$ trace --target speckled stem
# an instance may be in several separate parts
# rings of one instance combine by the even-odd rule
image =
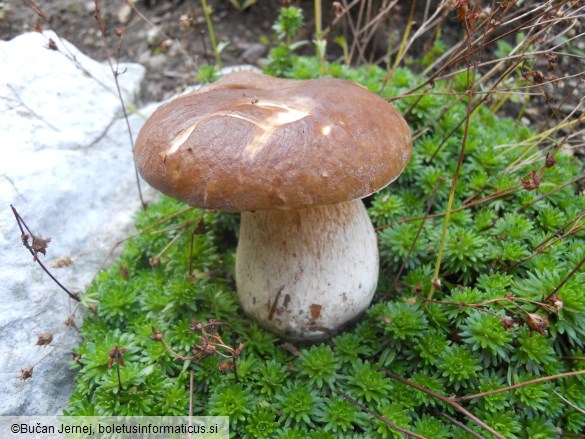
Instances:
[[[363,203],[359,199],[339,204],[294,210],[273,210],[242,213],[240,235],[236,263],[236,278],[240,302],[245,312],[266,328],[285,338],[292,340],[320,340],[338,332],[343,325],[358,316],[371,302],[378,279],[379,260],[376,235]]]

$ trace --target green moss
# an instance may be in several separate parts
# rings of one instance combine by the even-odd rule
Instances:
[[[434,294],[434,304],[424,300],[430,288],[450,182],[461,144],[462,128],[442,141],[461,121],[466,111],[455,95],[426,95],[407,117],[413,129],[426,128],[425,134],[415,141],[412,159],[403,177],[370,198],[369,214],[379,230],[381,269],[377,301],[361,321],[328,342],[312,346],[287,346],[244,316],[238,306],[234,283],[234,253],[237,240],[238,216],[189,209],[129,241],[115,266],[100,274],[83,299],[95,311],[87,313],[81,332],[84,341],[76,350],[82,358],[72,365],[79,370],[68,412],[72,414],[137,415],[188,414],[190,372],[194,379],[194,415],[229,415],[234,437],[402,437],[398,432],[341,396],[346,394],[399,426],[433,438],[471,436],[438,414],[443,411],[477,432],[477,426],[433,397],[389,378],[379,369],[386,368],[441,395],[467,395],[492,390],[547,375],[585,368],[583,346],[585,338],[585,272],[576,273],[551,298],[547,299],[585,255],[584,231],[555,240],[559,229],[582,212],[585,204],[575,185],[569,185],[533,204],[534,199],[580,175],[580,167],[571,157],[557,156],[555,167],[545,170],[541,187],[533,191],[521,190],[454,212],[445,244],[441,279],[444,286]],[[585,379],[578,377],[523,387],[463,403],[468,409],[507,437],[556,437],[558,430],[578,434],[585,426],[585,416],[574,407],[584,407]],[[504,170],[532,147],[521,143],[532,135],[530,129],[480,110],[475,114],[454,207],[464,207],[468,196],[477,201],[498,190],[516,187],[531,169]],[[226,359],[214,354],[203,360],[184,361],[171,354],[162,343],[153,340],[152,328],[159,330],[177,355],[191,358],[194,346],[203,342],[202,334],[193,330],[193,321],[209,322],[213,318],[232,326],[218,331],[228,345],[244,344],[238,367],[239,383],[232,368],[217,369]],[[352,79],[377,92],[387,72],[371,65],[355,69],[329,64],[327,74]],[[136,227],[142,230],[187,208],[178,202],[165,197],[137,216]],[[277,66],[289,77],[314,77],[320,68],[318,59],[297,57],[292,65]],[[400,93],[422,80],[407,69],[398,69],[383,93]],[[109,352],[116,344],[125,349],[120,391],[115,368],[108,368]],[[466,78],[460,74],[448,82],[436,82],[434,91],[466,89]],[[547,319],[549,326],[540,333],[529,326],[529,313]],[[444,177],[430,211],[432,217],[422,220],[436,183]],[[405,111],[413,102],[401,101],[396,105]],[[496,149],[497,144],[519,145]]]

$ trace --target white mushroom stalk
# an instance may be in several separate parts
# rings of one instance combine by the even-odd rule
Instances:
[[[343,325],[359,316],[371,302],[377,285],[379,262],[376,235],[363,203],[359,199],[338,204],[293,210],[272,210],[242,213],[236,263],[236,279],[240,303],[246,313],[258,321],[260,325],[287,339],[296,340],[317,340],[326,338],[339,331]]]

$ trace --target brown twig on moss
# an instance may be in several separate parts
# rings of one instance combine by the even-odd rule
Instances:
[[[154,256],[149,259],[149,262],[152,267],[156,267],[156,266],[160,265],[160,259],[180,237],[184,234],[185,230],[185,228],[178,233],[165,245],[161,251]]]
[[[581,259],[581,260],[561,282],[549,293],[545,299],[545,301],[547,301],[551,299],[551,297],[555,296],[556,294],[568,281],[581,267],[585,262],[585,257]]]
[[[549,248],[557,244],[567,237],[585,230],[585,223],[578,223],[585,215],[585,211],[580,213],[576,217],[569,220],[548,237],[532,248],[532,253],[514,264],[505,268],[507,271],[517,267],[530,260],[536,256],[545,252]],[[572,224],[568,231],[564,231]]]
[[[426,207],[425,216],[421,222],[414,239],[405,258],[404,259],[398,271],[392,284],[392,289],[396,289],[396,287],[401,277],[402,273],[406,266],[406,262],[409,260],[411,255],[423,229],[425,222],[429,215],[431,208],[433,204],[440,185],[445,182],[445,178],[441,176],[436,183],[430,198],[428,202]],[[388,291],[379,301],[386,301],[390,297],[391,291]]]
[[[527,203],[521,206],[518,210],[521,212],[525,210],[529,206],[559,191],[568,186],[578,182],[585,179],[585,175],[581,175],[557,187],[546,193],[539,196]]]
[[[162,341],[167,349],[174,357],[184,361],[189,361],[194,360],[201,361],[208,357],[216,354],[221,356],[230,360],[228,367],[225,363],[220,363],[218,366],[222,372],[226,372],[229,368],[233,369],[236,382],[240,382],[237,370],[237,361],[244,347],[243,343],[238,343],[233,327],[228,323],[211,319],[206,323],[197,320],[192,321],[189,329],[191,333],[199,333],[201,342],[193,346],[192,351],[194,355],[190,356],[184,356],[174,351],[165,339],[161,331],[152,326],[152,340],[158,342]],[[224,342],[217,330],[222,327],[227,327],[232,331],[233,343],[233,347]]]
[[[530,385],[574,376],[585,375],[585,370],[580,370],[576,371],[573,371],[550,376],[541,377],[531,380],[501,388],[475,394],[456,397],[452,398],[452,401],[456,401],[458,402],[481,398],[500,393],[506,392],[520,388]]]
[[[556,390],[552,390],[554,394],[558,397],[564,402],[570,406],[577,411],[584,415],[585,415],[585,409],[582,408],[577,406],[577,405],[569,400],[563,396],[558,392]]]
[[[200,352],[202,356],[201,360],[210,355],[209,352],[211,351],[231,360],[231,366],[233,369],[236,383],[240,381],[237,370],[237,361],[244,347],[243,343],[238,343],[237,338],[232,326],[228,323],[211,319],[205,324],[199,321],[193,321],[191,325],[190,330],[195,333],[197,332],[201,333],[203,340],[203,344],[194,346],[194,352]],[[231,347],[224,342],[221,336],[217,331],[220,327],[227,327],[232,331],[233,345],[238,347]],[[220,348],[225,349],[229,354],[224,354],[217,349]],[[220,367],[220,370],[226,371],[229,367]]]
[[[466,432],[478,439],[485,439],[485,437],[479,434],[468,427],[464,424],[453,417],[443,412],[439,412],[439,414]]]
[[[461,207],[451,210],[451,213],[454,213],[466,210],[491,201],[509,196],[517,192],[522,186],[518,183],[496,191],[479,200],[471,202]],[[375,230],[378,231],[395,226],[396,225],[414,221],[418,221],[426,219],[440,218],[446,216],[447,212],[440,212],[438,213],[422,216],[406,218],[395,222],[376,227]]]
[[[379,414],[360,403],[345,393],[338,390],[334,390],[335,393],[341,396],[349,402],[359,408],[366,413],[367,413],[384,423],[393,429],[399,431],[406,437],[410,436],[421,439],[428,439],[426,437],[404,428],[403,428],[392,422],[385,417]]]
[[[554,304],[550,305],[546,303],[518,297],[509,294],[504,297],[487,300],[477,304],[461,302],[454,302],[442,301],[420,297],[424,301],[444,305],[456,306],[461,308],[466,307],[494,316],[501,319],[503,326],[507,329],[511,328],[514,323],[522,322],[528,326],[531,333],[535,331],[545,336],[549,325],[548,317],[540,315],[536,312],[539,308],[543,310],[548,314],[557,314],[559,306],[555,306],[555,302],[560,301],[558,298],[555,300],[549,300]],[[508,316],[502,316],[483,307],[494,304],[503,308],[511,314],[517,317],[515,320]],[[517,301],[529,303],[537,307],[534,311],[528,311],[517,303]],[[519,310],[519,312],[515,311],[501,302],[508,302]]]
[[[499,439],[507,439],[491,427],[464,408],[453,399],[444,396],[425,388],[394,373],[389,370],[383,369],[379,369],[390,377],[397,380],[426,394],[447,404],[467,417],[479,426]]]
[[[108,370],[115,363],[116,367],[118,384],[118,387],[121,392],[122,389],[122,385],[120,373],[120,366],[126,366],[124,361],[123,356],[128,350],[124,348],[120,348],[117,344],[108,352],[109,358],[108,366],[107,364]]]

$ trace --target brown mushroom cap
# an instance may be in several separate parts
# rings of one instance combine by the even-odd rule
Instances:
[[[138,136],[135,147],[138,169],[147,182],[162,192],[194,206],[233,212],[272,209],[290,209],[329,204],[361,198],[381,189],[398,177],[409,160],[412,141],[409,128],[400,114],[379,96],[350,81],[327,78],[311,80],[286,80],[248,72],[238,72],[226,76],[214,84],[184,96],[179,97],[157,109],[147,121]]]

